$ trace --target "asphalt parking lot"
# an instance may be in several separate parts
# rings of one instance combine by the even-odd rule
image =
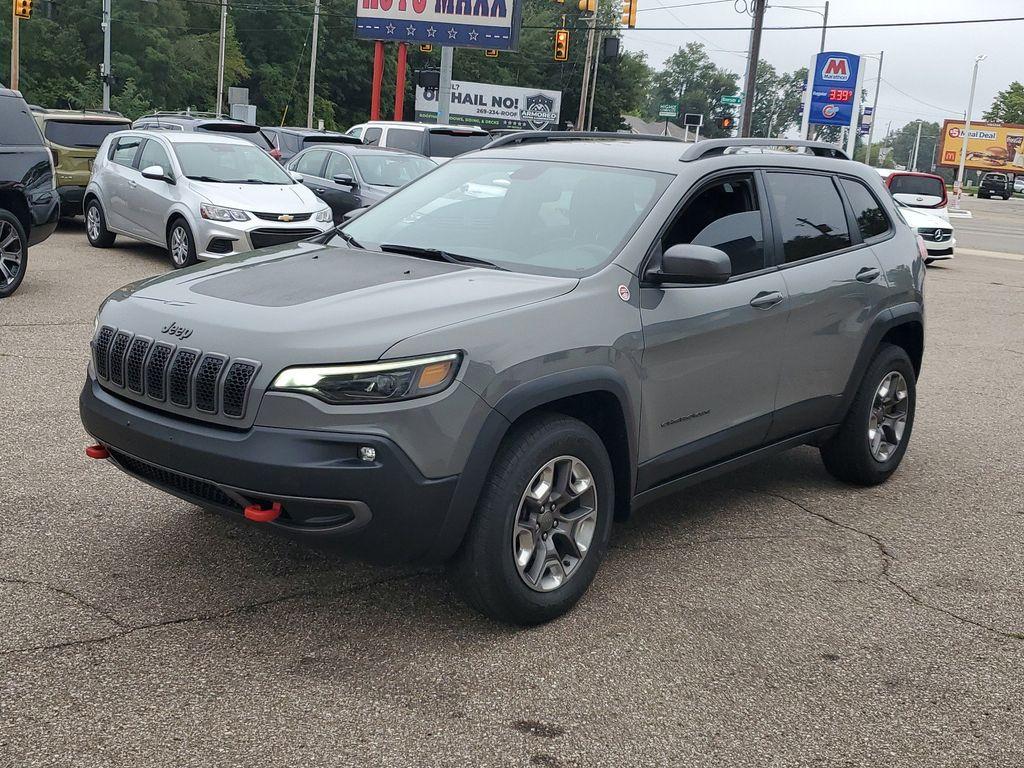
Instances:
[[[163,252],[124,241],[106,252],[89,248],[80,222],[63,228],[31,253],[28,277],[17,294],[0,305],[0,668],[0,766],[628,766],[1009,766],[1024,763],[1024,397],[1024,201],[968,201],[975,218],[957,221],[958,258],[929,270],[927,346],[913,441],[901,468],[886,486],[866,490],[843,487],[826,474],[814,449],[799,449],[664,501],[615,528],[612,551],[582,604],[561,620],[525,632],[490,623],[461,605],[438,570],[379,569],[328,557],[203,512],[86,458],[77,408],[96,304],[118,285],[168,268]]]

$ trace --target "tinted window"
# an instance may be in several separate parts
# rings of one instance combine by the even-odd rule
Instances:
[[[789,263],[850,247],[851,243],[843,204],[831,177],[796,173],[768,173],[769,189],[783,240],[785,262]]]
[[[35,121],[31,115],[27,106],[20,98],[8,97],[0,97],[0,145],[17,146],[42,144],[41,136]]]
[[[330,152],[325,176],[329,179],[333,179],[334,176],[342,174],[354,177],[354,172],[350,160],[343,154],[336,152]]]
[[[432,157],[454,157],[460,154],[481,148],[493,140],[488,133],[430,131],[426,155]]]
[[[864,240],[883,234],[889,230],[889,221],[885,213],[870,191],[861,183],[848,179],[842,179],[842,183],[848,197],[862,237]]]
[[[362,131],[362,127],[353,127],[348,130],[345,134],[359,138]]]
[[[729,254],[734,276],[762,269],[765,265],[765,253],[762,221],[753,179],[746,176],[717,182],[702,191],[686,205],[662,240],[663,250],[673,245],[689,243],[717,248]]]
[[[160,166],[169,175],[172,171],[170,161],[164,149],[157,141],[151,140],[147,140],[143,148],[139,161],[138,168],[143,169],[155,165]]]
[[[113,162],[128,167],[132,166],[142,139],[138,137],[122,137],[117,140],[110,158]]]
[[[229,123],[217,124],[210,124],[198,125],[196,130],[219,133],[227,133],[232,135],[249,141],[253,144],[268,151],[274,148],[272,142],[258,129],[253,126],[246,124],[233,124]]]
[[[293,169],[300,173],[317,177],[321,177],[326,152],[319,150],[314,150],[306,153],[300,156],[294,164]]]
[[[393,153],[376,152],[378,153],[360,153],[355,156],[355,163],[366,183],[381,186],[396,187],[403,186],[437,166],[434,162],[422,156]]]
[[[945,194],[944,182],[939,178],[924,176],[900,175],[894,175],[890,177],[889,187],[891,194],[904,194],[941,197]]]
[[[389,147],[406,150],[418,153],[422,153],[422,147],[424,132],[420,130],[392,128],[388,131],[385,143]]]
[[[370,127],[366,129],[363,139],[364,144],[377,145],[380,139],[382,132],[381,128],[375,127]]]
[[[1001,183],[1005,183],[1007,181],[1007,177],[1002,174],[990,173],[985,175],[983,180]]]
[[[56,120],[49,120],[45,122],[44,134],[47,139],[55,144],[68,147],[98,148],[105,137],[112,133],[130,128],[130,123],[81,122]]]

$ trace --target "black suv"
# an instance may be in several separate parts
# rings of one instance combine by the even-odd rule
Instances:
[[[1013,185],[1008,175],[1004,173],[994,172],[988,172],[982,177],[978,193],[978,197],[982,199],[987,199],[993,197],[1000,197],[1007,200],[1013,195]]]
[[[59,201],[55,187],[55,177],[52,159],[28,106],[19,92],[0,87],[0,300],[12,294],[23,280],[27,267],[29,246],[42,242],[54,231],[59,217]]]

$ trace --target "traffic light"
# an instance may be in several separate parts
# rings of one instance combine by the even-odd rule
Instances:
[[[578,8],[581,13],[594,13],[596,9],[596,0],[579,0],[578,4]]]
[[[427,43],[419,45],[419,51],[423,53],[431,53],[433,49],[432,44]]]
[[[726,130],[731,130],[735,127],[736,121],[734,117],[730,116],[718,118],[717,124],[719,129]]]
[[[638,0],[623,0],[622,7],[621,24],[629,28],[636,28],[636,20]]]
[[[498,49],[485,49],[485,56],[491,58],[497,58],[499,54]]]
[[[569,44],[569,31],[566,29],[559,29],[555,31],[554,44],[554,61],[560,62],[564,62],[568,60]],[[580,0],[584,2],[587,0]]]
[[[32,0],[14,0],[14,15],[19,18],[26,19],[30,19],[32,12]]]

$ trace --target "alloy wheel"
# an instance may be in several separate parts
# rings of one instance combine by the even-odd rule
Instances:
[[[100,236],[100,227],[101,225],[99,209],[95,204],[88,208],[86,215],[86,227],[89,238],[94,241],[98,240]]]
[[[549,592],[559,588],[578,571],[589,551],[597,523],[597,494],[593,476],[586,464],[576,457],[564,455],[548,461],[534,474],[520,500],[512,533],[511,549],[516,568],[523,582],[537,592]]]
[[[22,253],[23,248],[21,238],[17,230],[9,221],[0,221],[0,286],[7,286],[14,283],[21,271],[23,258]]]
[[[880,463],[890,459],[901,444],[906,427],[909,408],[909,391],[907,383],[902,374],[892,370],[883,377],[876,391],[869,416],[868,430],[867,434],[872,457]]]
[[[172,229],[170,250],[172,259],[176,265],[182,266],[187,263],[189,255],[189,245],[188,236],[183,227],[179,226]]]

